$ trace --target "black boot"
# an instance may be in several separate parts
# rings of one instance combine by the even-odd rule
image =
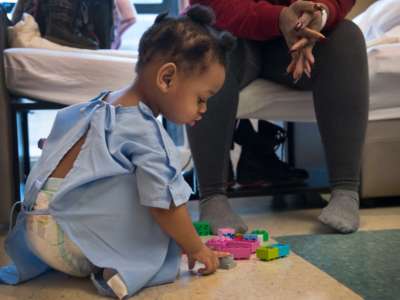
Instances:
[[[309,178],[309,174],[306,170],[292,167],[287,163],[280,160],[276,154],[276,152],[281,145],[284,144],[287,138],[287,134],[284,129],[272,123],[262,120],[258,120],[258,136],[262,139],[269,140],[267,139],[272,139],[272,145],[274,149],[271,159],[266,156],[264,158],[264,165],[267,166],[269,165],[284,169],[289,173],[289,177],[298,180],[305,180]]]
[[[241,120],[239,126],[234,135],[235,142],[242,146],[242,150],[238,164],[237,171],[237,182],[243,186],[264,186],[268,185],[301,183],[308,178],[308,173],[304,170],[291,167],[286,163],[280,160],[275,151],[286,139],[286,134],[284,130],[278,126],[270,123],[266,124],[262,124],[259,128],[259,133],[255,132],[249,120]]]

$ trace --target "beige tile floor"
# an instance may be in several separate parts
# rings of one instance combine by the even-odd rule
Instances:
[[[271,262],[261,262],[254,258],[246,261],[239,261],[236,268],[229,270],[220,270],[214,275],[203,277],[190,274],[183,260],[180,278],[172,284],[145,289],[132,299],[188,299],[192,300],[223,299],[233,300],[238,299],[345,299],[361,299],[361,297],[300,257],[292,253],[289,257]],[[240,212],[251,228],[267,228],[272,236],[329,232],[329,230],[318,223],[317,218],[320,209],[274,209],[270,198],[248,198],[246,199],[235,199],[231,201],[236,211]],[[55,300],[64,299],[103,299],[96,292],[88,280],[72,278],[59,273],[52,273],[16,287],[0,285],[0,300],[29,299]],[[389,229],[400,228],[400,207],[389,207],[385,208],[361,209],[361,230]],[[198,209],[197,202],[190,202],[190,209],[192,214],[196,219]],[[8,260],[1,247],[0,256],[0,264],[5,264]],[[4,232],[0,237],[1,245],[4,240]]]

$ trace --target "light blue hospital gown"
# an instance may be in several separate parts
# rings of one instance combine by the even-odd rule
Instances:
[[[140,102],[138,106],[124,107],[115,107],[102,101],[106,92],[90,102],[71,106],[59,111],[41,157],[28,177],[23,208],[17,219],[17,223],[7,238],[5,244],[7,253],[11,258],[14,264],[0,268],[0,282],[15,284],[31,279],[47,271],[49,267],[32,253],[27,245],[25,237],[26,214],[33,213],[32,209],[37,195],[49,176],[69,149],[87,132],[87,136],[73,167],[64,180],[49,207],[49,212],[73,242],[75,242],[91,262],[98,267],[116,269],[119,273],[128,289],[128,294],[132,295],[144,287],[174,281],[179,270],[181,252],[175,241],[165,234],[149,213],[148,207],[168,209],[171,205],[180,206],[188,200],[191,190],[181,174],[181,169],[177,149],[160,123],[145,104]]]

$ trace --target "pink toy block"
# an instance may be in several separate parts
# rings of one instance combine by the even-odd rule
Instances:
[[[215,237],[207,241],[206,244],[210,249],[217,251],[229,252],[235,259],[248,259],[253,251],[253,243],[249,241],[240,241],[232,240],[229,238],[223,236],[221,237]]]
[[[250,248],[236,247],[227,247],[222,250],[222,251],[229,252],[234,258],[235,259],[249,259],[251,255],[251,250]]]
[[[234,241],[230,240],[232,241],[228,241],[222,251],[225,251],[230,253],[233,255],[234,259],[248,259],[250,256],[252,252],[252,248],[251,244],[245,242],[239,241]]]
[[[252,247],[252,253],[255,253],[257,248],[261,247],[260,246],[260,241],[258,240],[254,240],[256,241],[249,241]]]
[[[250,247],[251,251],[251,253],[255,253],[257,248],[261,245],[260,244],[258,240],[253,241],[245,240],[234,240],[229,242],[229,245],[236,246]]]
[[[235,234],[235,230],[232,228],[219,228],[218,231],[218,236],[222,237],[223,236],[226,234],[230,234],[234,235]]]
[[[225,248],[228,241],[230,241],[230,239],[222,236],[223,237],[217,237],[210,239],[206,242],[206,245],[213,250],[219,251],[223,251],[224,250],[221,250]]]

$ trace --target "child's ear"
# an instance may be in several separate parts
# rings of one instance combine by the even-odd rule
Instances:
[[[177,68],[175,64],[171,62],[170,62],[161,66],[158,72],[157,77],[157,86],[164,92],[168,92],[169,90],[175,83],[177,75]]]

